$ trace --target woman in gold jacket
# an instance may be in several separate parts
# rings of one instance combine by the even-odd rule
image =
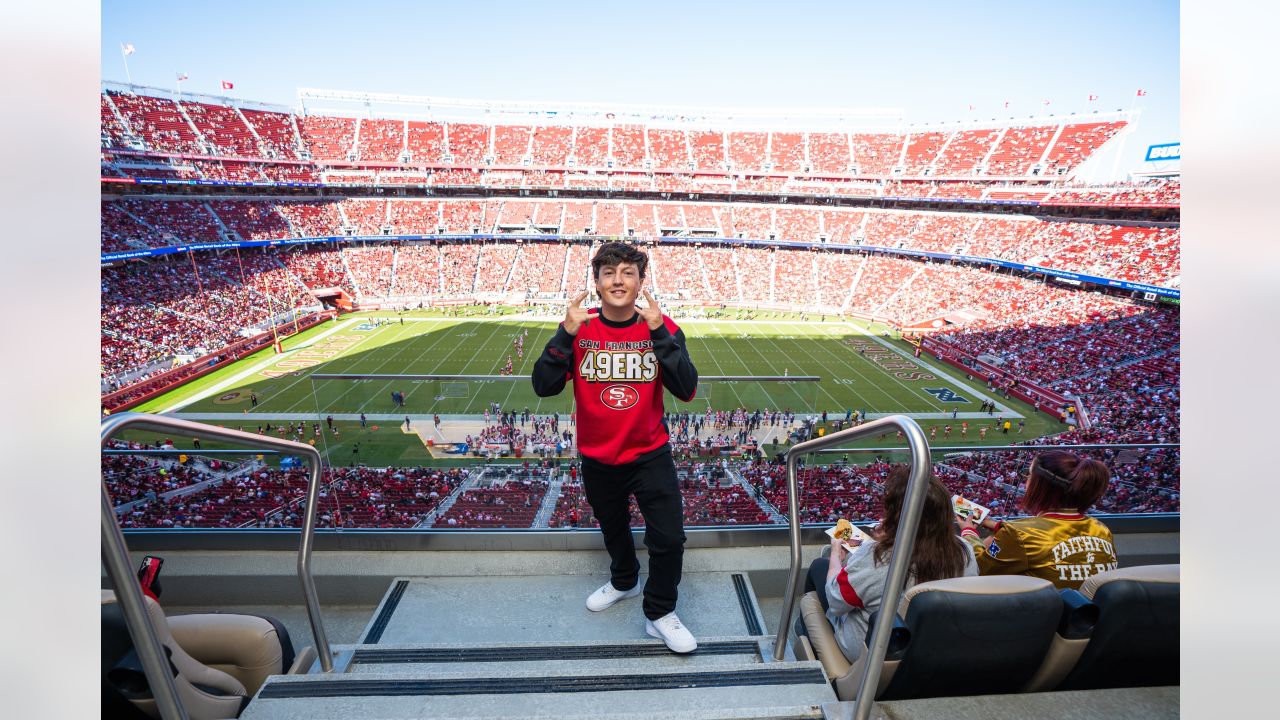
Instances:
[[[1029,469],[1023,505],[1032,516],[999,523],[987,518],[982,524],[995,532],[985,540],[980,540],[975,524],[967,518],[961,522],[961,537],[973,545],[981,575],[1020,574],[1044,578],[1062,589],[1077,589],[1090,576],[1118,567],[1111,531],[1102,522],[1083,514],[1103,496],[1110,482],[1110,471],[1102,462],[1061,450],[1051,450],[1038,454]]]

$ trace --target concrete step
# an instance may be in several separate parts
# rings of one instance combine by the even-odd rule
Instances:
[[[360,639],[360,644],[449,645],[544,643],[616,643],[647,639],[641,596],[625,600],[600,613],[586,610],[585,598],[608,579],[606,575],[532,575],[475,577],[395,577]],[[695,637],[755,637],[767,634],[765,623],[747,573],[715,572],[684,572],[680,585],[677,613]]]
[[[549,643],[445,645],[367,645],[339,646],[334,649],[336,670],[350,674],[377,674],[419,678],[484,674],[496,668],[533,674],[594,674],[627,673],[643,670],[681,671],[724,668],[772,662],[770,651],[774,638],[736,638],[700,637],[697,652],[682,655],[671,652],[661,641],[655,639],[610,643],[592,643],[579,644]]]
[[[345,720],[349,718],[554,718],[629,719],[659,716],[676,720],[711,720],[715,718],[822,718],[822,704],[835,702],[835,696],[818,662],[795,662],[683,670],[660,669],[615,673],[550,674],[498,668],[477,677],[408,678],[392,674],[363,674],[279,676],[271,677],[241,716],[245,720]]]

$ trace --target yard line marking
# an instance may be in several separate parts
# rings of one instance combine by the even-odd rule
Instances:
[[[882,396],[886,399],[891,412],[901,412],[901,401],[886,390],[881,383],[875,381],[875,375],[869,373],[873,370],[877,372],[884,372],[881,368],[876,367],[864,359],[859,360],[865,367],[859,365],[846,356],[829,347],[829,343],[842,344],[847,338],[841,335],[832,335],[827,328],[817,328],[813,338],[816,345],[820,346],[823,352],[834,357],[838,363],[846,368],[863,382],[859,385],[849,385],[866,408],[865,412],[885,412],[872,403],[872,393],[864,392],[864,388]],[[849,377],[837,377],[833,367],[832,380],[850,379]],[[806,353],[816,361],[819,360],[806,348]]]
[[[423,373],[414,373],[410,372],[425,356],[436,348],[440,343],[449,340],[449,331],[463,326],[463,322],[446,322],[427,329],[427,334],[438,329],[443,331],[435,339],[428,343],[407,363],[391,369],[402,372],[389,374],[438,374],[433,372]],[[405,352],[416,348],[416,341],[424,337],[424,333],[417,333],[398,351],[374,369],[380,369],[389,362],[393,361]],[[389,380],[366,400],[362,408],[384,392],[389,390],[394,381]],[[416,390],[416,385],[403,395],[406,403],[408,399]],[[455,351],[460,345],[455,343],[451,350],[439,361],[441,362]]]
[[[396,368],[403,372],[399,374],[410,374],[428,353],[432,352],[439,344],[450,340],[450,335],[446,332],[440,334],[436,339],[428,344],[419,351],[411,361]],[[434,367],[430,368],[428,372],[415,374],[440,374],[441,365],[459,348],[465,343],[453,342],[449,352],[437,360]],[[447,331],[464,327],[465,321],[445,323],[442,329]],[[415,345],[412,342],[387,361],[397,358],[405,351],[414,349]],[[406,399],[417,390],[412,389],[405,394]],[[378,393],[390,386],[391,381],[387,381],[387,385],[379,389]],[[414,338],[422,338],[421,333]]]
[[[519,368],[517,369],[514,356],[513,359],[513,365],[512,376],[526,376],[531,374],[525,370],[529,357],[533,353],[528,353],[519,360]],[[515,390],[518,381],[508,381],[509,388],[508,392],[500,406],[507,409],[510,405],[511,395]],[[524,327],[517,327],[517,335],[520,335]],[[513,349],[509,354],[513,356],[516,354]],[[508,347],[514,347],[513,345]]]
[[[345,350],[339,355],[332,358],[316,367],[323,367],[327,369],[330,363],[349,357],[351,351],[371,340],[380,340],[374,343],[374,350],[388,345],[387,336],[393,334],[399,335],[408,332],[408,326],[402,326],[398,331],[391,333],[385,332],[386,325],[372,333],[355,345]],[[306,400],[309,398],[313,400],[312,409],[318,417],[320,413],[320,408],[314,403],[317,399],[317,389],[313,380],[311,386],[312,392],[289,406],[288,411],[301,403],[304,411],[307,411],[306,404]],[[310,380],[310,376],[317,370],[314,368],[302,375],[297,382],[301,382],[304,380]],[[363,404],[358,410],[363,410]],[[337,369],[342,369],[340,364]],[[385,361],[378,366],[379,368]]]
[[[534,339],[530,345],[531,348],[545,348],[546,344],[554,335],[558,325],[553,326],[551,332],[547,332],[545,326],[540,323],[533,323],[535,331]],[[540,349],[536,357],[531,349],[527,354],[525,362],[529,367],[521,367],[528,375],[532,376],[532,367],[536,362],[537,358],[540,357],[542,350]],[[541,413],[541,404],[544,399],[550,400],[550,398],[536,397],[534,412]],[[550,412],[558,412],[558,410],[553,410]],[[542,339],[545,334],[546,338]]]
[[[888,399],[891,406],[901,404],[893,396],[884,390],[856,367],[848,362],[844,357],[833,353],[825,344],[831,341],[837,341],[836,338],[827,333],[825,328],[821,328],[807,338],[822,346],[824,351],[835,356],[837,360],[843,364],[863,381],[865,387],[874,390]],[[865,412],[877,412],[878,408],[873,407],[868,396],[854,388],[854,393],[866,408]],[[804,353],[814,361],[820,364],[825,364],[806,348]],[[824,388],[823,390],[837,405],[837,411],[841,402]],[[833,371],[831,379],[836,380],[838,379]],[[855,388],[862,386],[846,386]]]
[[[873,333],[867,332],[867,337],[899,355],[923,366],[935,374],[941,379],[945,379],[983,399],[990,400],[996,403],[998,410],[1018,418],[1025,418],[1026,416],[1000,402],[998,398],[990,396],[982,392],[951,374],[937,365],[924,362],[923,358],[915,358],[910,354],[877,337]],[[845,324],[851,327],[856,327],[849,323]]]
[[[924,398],[912,388],[894,376],[891,371],[880,367],[870,360],[859,356],[862,362],[868,363],[884,376],[904,389],[911,397],[923,400],[928,407],[940,412],[946,412],[945,408],[941,407],[927,399],[933,397],[926,394]],[[868,378],[856,369],[848,360],[846,355],[835,353],[823,343],[820,347],[858,375],[865,380],[871,382]],[[882,391],[890,398],[891,404],[900,406],[902,402],[895,399],[885,391]],[[824,333],[830,338],[844,340],[841,336]],[[898,411],[902,408],[889,407],[889,412]],[[854,354],[852,350],[848,350],[849,353]]]
[[[823,332],[813,334],[808,332],[808,327],[800,331],[806,334],[805,339],[820,344],[828,340],[829,336]],[[836,405],[837,412],[842,403],[829,391],[819,383],[820,390],[829,397]],[[820,365],[828,365],[819,360],[815,355],[806,348],[804,351],[806,356]],[[870,401],[860,392],[854,389],[854,393],[866,406],[870,407]],[[877,384],[868,381],[867,386],[884,394]],[[862,377],[855,368],[851,368],[855,373]],[[831,380],[837,379],[833,372]],[[814,412],[820,411],[815,405]],[[771,323],[772,326],[779,323]]]
[[[419,328],[415,328],[410,332],[407,327],[396,335],[408,333],[402,346],[369,370],[362,370],[358,373],[351,374],[376,374],[397,357],[414,346],[416,340],[423,336]],[[356,410],[362,413],[375,398],[390,386],[392,381],[385,381],[382,386],[370,392]],[[382,348],[387,346],[390,342],[384,337],[378,347]],[[351,389],[343,391],[335,401],[355,387],[354,383]],[[440,325],[436,324],[427,328],[427,333]],[[347,370],[355,370],[356,368],[350,366]],[[443,327],[448,328],[447,321]],[[397,336],[396,340],[401,339]]]
[[[926,393],[916,392],[916,389],[903,382],[899,379],[889,370],[882,368],[871,360],[863,358],[863,362],[872,365],[882,374],[907,392],[912,397],[920,398],[920,400],[924,400],[925,404],[941,413],[946,413],[946,407],[939,406],[932,400],[933,396]],[[914,364],[919,364],[913,357],[904,354],[903,356]],[[831,352],[826,346],[822,346],[824,351]],[[849,349],[850,354],[859,355]],[[828,337],[836,337],[828,333]],[[929,401],[924,399],[929,397]],[[847,365],[847,360],[845,364]]]
[[[764,353],[760,350],[757,343],[751,343],[750,345],[755,352],[759,355],[769,367],[772,374],[777,375],[778,373],[775,365],[765,357]],[[785,356],[786,348],[776,341],[772,335],[764,334],[765,339],[771,344],[778,348]],[[828,391],[823,386],[821,382],[816,383],[818,391],[824,393],[834,402],[838,405],[839,401]],[[796,407],[803,407],[805,400],[799,391],[797,387],[790,386],[788,387],[799,399],[799,403]],[[782,327],[781,332],[791,332],[788,328]],[[782,325],[777,323],[770,323],[770,326],[776,327]],[[816,403],[813,410],[817,412]],[[806,354],[813,356],[806,351]]]
[[[283,388],[274,392],[275,397],[287,391],[295,385],[304,382],[310,382],[310,376],[319,369],[327,366],[331,362],[345,356],[351,351],[378,337],[379,332],[372,332],[353,345],[345,349],[339,354],[314,366],[299,371],[298,379],[292,381]],[[295,407],[301,406],[303,412],[314,413],[318,417],[318,408],[306,408],[305,397],[314,397],[314,385],[312,385],[312,392],[301,399],[290,404],[283,412],[289,413],[293,411]],[[368,321],[368,318],[356,318],[352,320]],[[374,342],[374,348],[381,346]]]
[[[718,353],[711,352],[707,353],[715,364],[720,374],[725,375],[731,375],[734,373],[727,373],[717,358]],[[713,330],[717,332],[717,342],[728,344],[720,330],[718,323],[711,323]],[[741,396],[733,385],[729,385],[730,390],[734,394],[738,401],[737,407],[745,407],[745,404]],[[707,338],[711,338],[711,335],[705,335],[703,341],[704,345],[708,344]],[[706,406],[711,407],[711,401],[708,397]]]
[[[535,336],[535,340],[526,343],[524,355],[518,362],[517,366],[513,368],[513,375],[519,375],[531,378],[533,365],[541,353],[540,349],[538,357],[534,355],[532,348],[539,347],[538,343],[539,337]],[[529,411],[533,415],[540,415],[542,398],[535,396],[534,407]],[[511,395],[518,383],[512,380],[510,388],[502,406],[506,407],[510,401]],[[520,321],[517,329],[520,334],[530,322]],[[548,338],[554,335],[554,329]],[[546,346],[544,341],[541,346]],[[558,324],[554,327],[558,328]]]
[[[475,363],[476,357],[486,350],[489,350],[489,344],[502,328],[502,324],[494,325],[493,331],[488,334],[472,354],[470,358],[464,363],[458,372],[462,373],[466,373],[468,368],[471,368],[471,364]],[[443,366],[454,353],[466,343],[459,342],[435,364],[435,374],[442,374]],[[463,406],[463,410],[472,410],[471,404],[475,401],[475,396],[467,397],[466,406]]]

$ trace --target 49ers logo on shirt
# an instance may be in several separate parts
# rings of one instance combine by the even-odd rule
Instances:
[[[606,387],[601,394],[601,401],[605,406],[615,410],[625,410],[634,406],[638,402],[639,394],[635,389],[629,386],[616,384]]]
[[[600,350],[590,350],[584,354],[578,366],[578,374],[589,382],[653,382],[657,377],[659,364],[655,354],[651,350],[646,352],[624,352]]]

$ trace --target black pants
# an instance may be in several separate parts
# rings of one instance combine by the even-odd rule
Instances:
[[[643,612],[651,621],[674,611],[678,597],[678,585],[681,579],[684,542],[682,501],[671,451],[667,449],[654,457],[623,465],[606,465],[583,457],[582,474],[585,495],[598,520],[611,561],[611,582],[616,589],[626,591],[636,586],[640,570],[630,527],[629,497],[634,495],[646,524],[644,539],[649,558],[649,575],[644,588]]]
[[[818,557],[811,564],[805,581],[804,592],[816,591],[820,603],[824,611],[829,610],[829,600],[827,596],[826,585],[827,575],[829,568],[829,559],[825,557]]]

